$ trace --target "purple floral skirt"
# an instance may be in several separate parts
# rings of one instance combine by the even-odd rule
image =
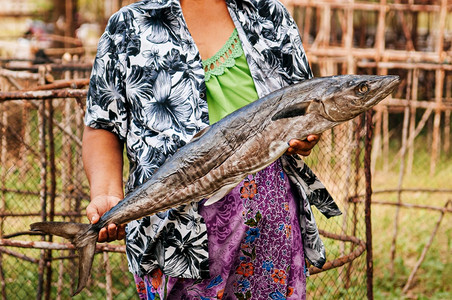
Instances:
[[[248,177],[221,200],[209,206],[200,205],[199,210],[207,225],[210,269],[210,278],[201,280],[176,278],[164,276],[159,268],[144,277],[134,276],[140,299],[301,299],[305,299],[306,284],[304,254],[296,204],[289,181],[278,160],[262,171]]]

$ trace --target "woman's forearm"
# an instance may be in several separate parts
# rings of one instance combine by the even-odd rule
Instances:
[[[123,145],[115,134],[105,130],[99,129],[93,129],[89,127],[85,127],[83,138],[83,145],[82,156],[85,170],[90,186],[90,191],[91,199],[104,195],[115,196],[123,199]]]

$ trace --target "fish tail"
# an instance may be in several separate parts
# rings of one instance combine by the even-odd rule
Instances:
[[[90,224],[86,224],[67,222],[38,222],[30,225],[31,231],[39,231],[48,234],[60,236],[70,240],[77,250],[79,257],[79,273],[78,286],[73,296],[77,295],[86,285],[90,275],[96,247],[98,232],[94,230]]]

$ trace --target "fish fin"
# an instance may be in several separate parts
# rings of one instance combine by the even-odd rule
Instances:
[[[237,184],[233,183],[235,184],[231,184],[223,186],[223,187],[210,197],[209,198],[204,204],[204,206],[208,206],[220,200],[230,192]]]
[[[91,229],[93,225],[89,224],[85,224],[69,222],[38,222],[30,225],[30,229],[33,231],[38,231],[49,234],[63,237],[70,240],[77,250],[79,254],[79,276],[77,289],[73,296],[77,294],[85,287],[90,276],[98,235],[97,231]]]
[[[84,224],[69,222],[38,222],[30,225],[30,229],[33,231],[39,231],[47,234],[60,236],[61,237],[71,240],[82,230],[86,231],[90,225],[88,224]]]
[[[203,129],[196,133],[190,141],[191,142],[193,142],[197,140],[203,136],[210,128],[210,126],[208,126],[204,128]]]
[[[79,258],[79,275],[77,288],[72,296],[77,295],[86,285],[90,276],[92,266],[96,247],[97,236],[93,243],[89,243],[85,246],[81,248],[78,248]]]
[[[309,107],[312,102],[313,101],[305,101],[285,108],[279,111],[272,117],[272,121],[275,121],[281,119],[288,118],[305,115],[307,112]]]

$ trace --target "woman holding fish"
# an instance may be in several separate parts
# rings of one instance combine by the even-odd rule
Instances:
[[[295,23],[281,3],[274,0],[144,0],[125,7],[111,17],[104,34],[100,40],[92,74],[88,98],[83,143],[83,159],[91,190],[91,202],[87,208],[87,217],[93,223],[123,198],[122,172],[123,164],[122,150],[125,144],[130,165],[129,179],[126,186],[126,193],[148,180],[166,159],[191,140],[197,132],[237,109],[277,89],[312,77]],[[304,299],[306,286],[305,258],[320,268],[325,261],[325,252],[308,202],[322,203],[322,213],[329,217],[341,213],[319,181],[295,154],[308,155],[320,137],[313,134],[303,141],[291,139],[288,154],[263,170],[249,176],[219,201],[209,206],[204,205],[204,199],[194,199],[193,203],[128,223],[127,228],[111,224],[100,231],[98,241],[109,241],[125,238],[130,271],[134,274],[139,295],[144,299],[217,299],[233,297],[240,299]]]

